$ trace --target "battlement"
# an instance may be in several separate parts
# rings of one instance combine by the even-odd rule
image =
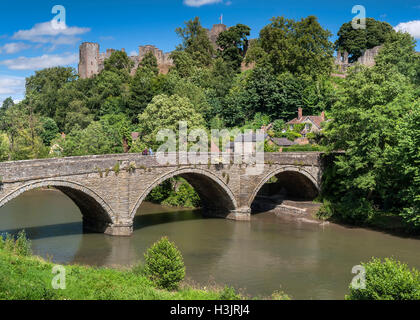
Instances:
[[[86,78],[90,78],[100,73],[104,68],[105,60],[109,58],[112,53],[116,51],[115,49],[106,49],[106,52],[100,53],[100,47],[99,43],[85,42],[80,45],[79,52],[79,77],[83,79]],[[144,45],[139,47],[139,55],[128,57],[134,62],[134,66],[130,73],[134,75],[144,57],[148,52],[152,52],[155,57],[156,57],[160,73],[166,74],[174,64],[173,60],[169,57],[171,53],[165,53],[154,45]],[[216,41],[221,32],[228,30],[227,26],[223,24],[214,24],[211,30],[206,29],[210,40],[216,48]],[[121,50],[125,52],[125,49]]]

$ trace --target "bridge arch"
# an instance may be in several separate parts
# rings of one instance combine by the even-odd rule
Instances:
[[[106,201],[95,192],[87,187],[75,182],[59,180],[49,180],[45,180],[32,182],[21,186],[0,199],[0,207],[4,206],[11,200],[28,191],[44,187],[53,187],[66,195],[74,202],[81,212],[83,217],[84,227],[86,229],[99,232],[105,232],[106,228],[115,222],[115,215],[111,207],[106,202]]]
[[[282,176],[284,182],[293,183],[297,186],[304,188],[303,191],[313,194],[314,198],[319,191],[320,193],[320,188],[317,180],[311,173],[304,169],[300,167],[290,166],[285,166],[269,173],[261,180],[254,190],[250,197],[248,201],[248,205],[250,208],[256,197],[263,187],[268,181],[274,177]],[[297,180],[299,181],[293,181],[293,179]]]
[[[216,175],[210,171],[204,169],[188,168],[183,168],[165,174],[155,180],[148,186],[146,190],[142,192],[130,214],[133,219],[140,206],[152,190],[167,180],[174,177],[179,176],[185,179],[196,191],[199,195],[204,207],[214,210],[219,213],[226,214],[238,208],[236,199],[233,193],[227,184]]]

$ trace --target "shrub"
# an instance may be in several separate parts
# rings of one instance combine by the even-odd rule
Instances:
[[[173,290],[177,289],[179,284],[185,278],[185,268],[183,259],[181,254],[174,243],[170,242],[167,237],[164,237],[157,242],[150,248],[149,248],[145,254],[145,264],[144,271],[148,278],[159,288]]]
[[[238,295],[233,287],[224,286],[226,287],[220,292],[220,300],[241,300],[242,298],[239,294]]]
[[[366,289],[353,289],[350,285],[350,295],[345,297],[348,300],[420,300],[420,272],[414,269],[410,270],[407,265],[393,259],[385,259],[383,262],[379,259],[373,259],[367,263],[361,263],[366,270]]]
[[[28,239],[24,230],[23,230],[19,232],[17,238],[15,242],[15,253],[22,256],[30,256],[32,253],[31,247],[31,243],[29,239]]]

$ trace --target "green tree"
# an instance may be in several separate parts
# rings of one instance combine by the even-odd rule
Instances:
[[[105,60],[104,67],[105,71],[121,72],[127,75],[130,73],[134,65],[134,62],[127,56],[126,52],[122,51],[114,51],[109,58]]]
[[[340,28],[335,46],[336,50],[347,51],[349,54],[349,62],[355,62],[360,57],[362,56],[365,50],[384,44],[388,37],[395,32],[392,26],[385,22],[378,21],[372,18],[366,18],[366,29],[353,29],[351,21],[343,24]]]
[[[384,170],[387,170],[383,155],[386,148],[397,144],[397,138],[395,134],[397,122],[412,108],[414,97],[414,90],[408,79],[395,71],[392,67],[387,70],[376,68],[363,68],[359,71],[353,70],[349,75],[344,85],[340,99],[332,109],[332,117],[334,121],[330,122],[325,133],[331,144],[330,149],[335,150],[345,150],[346,153],[338,156],[335,162],[335,172],[325,184],[326,188],[325,192],[331,195],[335,194],[336,214],[349,221],[356,222],[368,221],[374,214],[373,205],[386,210],[392,205],[385,200],[393,196],[385,193],[387,182],[383,175]]]
[[[200,20],[197,16],[195,19],[185,22],[185,28],[176,28],[176,33],[181,37],[182,41],[182,45],[177,49],[183,50],[190,55],[195,62],[197,66],[204,67],[211,65],[213,57],[215,53],[215,49],[208,36],[206,29],[201,26]]]
[[[3,133],[0,132],[0,161],[5,161],[9,160],[10,155],[10,143],[7,134]]]
[[[146,69],[155,75],[158,75],[159,71],[158,64],[157,60],[153,53],[149,51],[146,54],[140,63],[140,66],[145,69]]]
[[[162,239],[155,243],[152,247],[148,249],[144,256],[145,258],[145,267],[144,269],[145,273],[157,287],[172,290],[177,289],[180,282],[185,278],[185,268],[182,255],[174,243],[170,242],[167,237],[163,237]]]
[[[387,145],[385,152],[385,166],[383,174],[388,182],[386,187],[388,198],[392,198],[395,210],[401,210],[401,215],[406,223],[413,229],[420,230],[420,138],[420,104],[418,101],[408,113],[403,116],[398,122],[395,129],[395,134],[397,141],[397,145]]]
[[[51,141],[56,138],[59,133],[59,130],[57,125],[53,119],[49,118],[42,118],[41,121],[43,130],[40,132],[40,136],[45,146],[50,146]]]
[[[205,122],[201,114],[197,112],[195,108],[189,100],[189,99],[181,97],[177,95],[168,96],[166,95],[159,95],[154,97],[151,103],[146,108],[143,113],[139,115],[139,126],[142,139],[148,146],[152,146],[155,150],[161,144],[156,141],[156,136],[159,131],[163,129],[173,130],[176,134],[178,131],[180,121],[184,121],[188,123],[188,128],[191,129],[205,127]]]
[[[217,40],[217,44],[219,47],[218,51],[218,55],[224,59],[227,63],[231,65],[233,69],[239,71],[243,60],[246,54],[248,47],[248,40],[247,38],[250,34],[251,29],[247,26],[242,24],[238,24],[230,28],[226,31],[222,32],[219,36]]]
[[[289,72],[295,75],[309,75],[314,78],[320,75],[330,75],[332,68],[333,45],[329,40],[331,33],[327,30],[323,29],[315,16],[310,16],[299,21],[278,17],[271,19],[272,22],[261,30],[260,35],[260,41],[262,49],[267,53],[267,59],[273,67],[276,74],[285,72]]]
[[[34,111],[42,116],[49,117],[55,119],[56,112],[60,96],[56,93],[67,84],[76,80],[77,76],[75,70],[71,68],[55,67],[36,71],[34,75],[26,79],[26,96],[31,95],[31,104]]]

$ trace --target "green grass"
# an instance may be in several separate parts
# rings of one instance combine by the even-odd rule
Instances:
[[[223,299],[226,291],[221,289],[203,290],[197,289],[184,285],[180,290],[171,292],[154,288],[152,284],[145,276],[139,275],[134,271],[129,269],[123,270],[72,265],[65,266],[66,274],[66,289],[53,290],[52,281],[55,276],[52,272],[54,264],[34,256],[21,256],[4,249],[0,249],[0,299],[15,300],[130,300],[213,300]]]

